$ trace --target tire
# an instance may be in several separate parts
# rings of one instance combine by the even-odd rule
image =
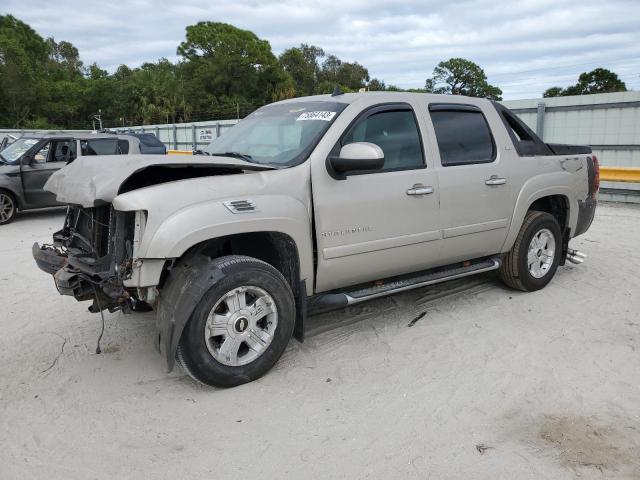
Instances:
[[[556,218],[546,212],[534,211],[528,211],[513,247],[510,252],[504,255],[502,264],[499,270],[500,277],[505,284],[512,288],[524,291],[535,291],[544,288],[551,280],[555,274],[562,254],[562,239],[561,230]],[[549,260],[550,246],[553,250],[553,258]]]
[[[0,190],[0,225],[8,224],[14,219],[17,212],[17,204],[14,196],[9,192],[5,190]]]
[[[255,258],[243,256],[226,256],[214,260],[209,267],[218,272],[210,278],[217,278],[198,303],[181,336],[176,355],[178,361],[192,378],[204,384],[223,388],[236,386],[260,378],[279,360],[292,336],[295,322],[295,305],[293,293],[285,278],[272,266]]]

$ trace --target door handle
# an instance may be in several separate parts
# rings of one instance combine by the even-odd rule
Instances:
[[[506,184],[507,182],[506,178],[501,178],[494,175],[485,181],[485,184],[491,186],[497,186]]]
[[[433,193],[434,191],[433,187],[420,184],[416,184],[406,191],[407,195],[417,195],[419,196]]]

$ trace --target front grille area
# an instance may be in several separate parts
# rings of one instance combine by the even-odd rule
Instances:
[[[107,204],[98,207],[88,208],[83,208],[79,206],[70,206],[65,223],[64,229],[56,235],[64,247],[69,249],[71,253],[89,255],[99,259],[111,254],[116,261],[122,261],[126,255],[131,253],[131,249],[134,231],[135,212],[116,212],[111,205]]]
[[[98,207],[90,208],[75,207],[75,206],[70,207],[65,224],[64,234],[66,235],[66,247],[72,249],[77,249],[85,253],[94,255],[99,258],[109,254],[112,248],[110,240],[114,225],[114,220],[113,209],[110,204]]]

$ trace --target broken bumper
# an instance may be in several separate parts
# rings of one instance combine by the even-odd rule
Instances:
[[[67,257],[63,255],[53,248],[45,246],[40,246],[36,241],[32,248],[32,254],[37,265],[41,270],[52,275],[54,275],[67,264]]]
[[[127,309],[127,303],[130,297],[119,278],[111,273],[111,257],[107,256],[99,259],[89,256],[68,256],[55,248],[47,245],[41,246],[36,242],[32,248],[32,254],[39,268],[45,272],[53,276],[56,287],[60,294],[72,296],[81,301],[94,299],[94,305],[90,307],[90,311],[98,311],[104,308],[114,311],[120,309]],[[100,297],[100,302],[95,302],[97,293]]]

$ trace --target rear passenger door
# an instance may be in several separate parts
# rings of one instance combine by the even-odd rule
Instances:
[[[450,263],[494,254],[499,252],[506,238],[515,200],[515,193],[509,180],[509,156],[514,153],[499,150],[484,111],[477,106],[452,103],[429,104],[429,114],[438,148],[440,165],[438,172],[440,188],[441,223],[443,236],[442,249],[443,259]],[[497,113],[486,111],[493,116]]]

